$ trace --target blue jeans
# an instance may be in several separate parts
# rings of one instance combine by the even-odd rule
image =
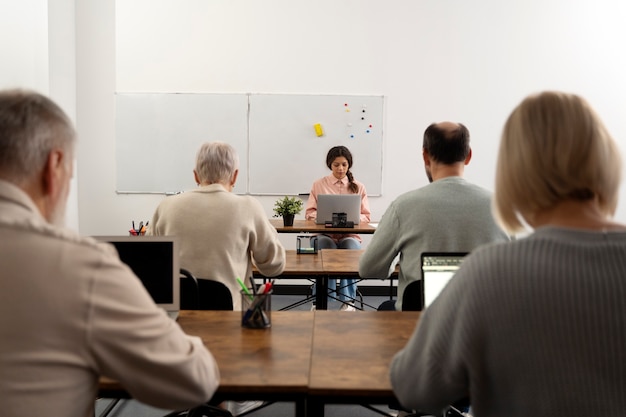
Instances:
[[[329,279],[328,286],[329,294],[336,296],[342,302],[354,302],[356,298],[356,291],[357,287],[355,278],[346,278],[344,279],[340,279],[339,289],[337,289],[337,279]],[[312,246],[317,239],[317,244],[318,250],[325,249],[360,249],[361,245],[359,241],[351,237],[343,238],[337,243],[327,235],[316,235],[311,240]],[[313,290],[313,297],[316,293],[316,287],[314,283]]]

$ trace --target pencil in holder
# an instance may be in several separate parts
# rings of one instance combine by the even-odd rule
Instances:
[[[256,294],[251,291],[245,291],[241,290],[242,306],[242,326],[246,328],[257,329],[271,328],[271,291],[263,294]]]

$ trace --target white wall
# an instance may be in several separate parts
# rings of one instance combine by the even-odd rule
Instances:
[[[0,88],[23,88],[32,89],[49,96],[61,106],[71,119],[75,121],[75,92],[74,15],[73,0],[26,0],[20,1],[0,0],[0,50],[2,54],[2,65],[0,65]],[[79,230],[78,213],[77,180],[76,174],[71,186],[66,215],[66,225],[75,230]]]
[[[527,94],[545,89],[556,89],[579,93],[589,99],[623,147],[626,142],[626,83],[623,78],[626,56],[621,52],[626,34],[626,4],[614,1],[530,0],[525,2],[436,0],[320,0],[308,3],[289,0],[246,1],[164,0],[139,0],[112,2],[77,2],[77,116],[81,145],[78,159],[80,231],[85,234],[125,234],[132,220],[148,220],[162,196],[115,195],[114,92],[235,92],[381,94],[387,96],[384,161],[383,196],[371,199],[373,218],[378,220],[390,202],[401,193],[426,184],[420,153],[422,131],[433,121],[450,120],[463,122],[471,131],[474,158],[466,173],[467,178],[491,189],[500,129],[508,113]],[[275,197],[259,197],[270,217]],[[617,219],[626,223],[626,204],[619,205]],[[294,236],[285,236],[287,247],[294,247]]]

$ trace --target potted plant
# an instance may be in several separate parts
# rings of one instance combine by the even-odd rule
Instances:
[[[293,226],[294,217],[301,212],[303,206],[303,202],[300,198],[284,196],[286,197],[280,199],[275,202],[274,213],[275,211],[274,217],[283,217],[284,226]]]

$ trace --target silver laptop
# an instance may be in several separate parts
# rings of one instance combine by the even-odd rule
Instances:
[[[460,266],[464,258],[469,253],[465,252],[425,252],[421,254],[423,293],[423,309],[427,308],[443,289],[452,278]]]
[[[354,225],[359,224],[360,220],[361,198],[360,194],[319,194],[317,204],[317,213],[316,224],[324,224],[328,222],[332,222],[333,217],[333,213],[346,213],[348,222],[353,222]]]
[[[93,236],[96,240],[114,245],[122,262],[128,265],[141,281],[157,305],[165,310],[171,318],[176,319],[180,309],[180,273],[178,240],[170,236]]]

